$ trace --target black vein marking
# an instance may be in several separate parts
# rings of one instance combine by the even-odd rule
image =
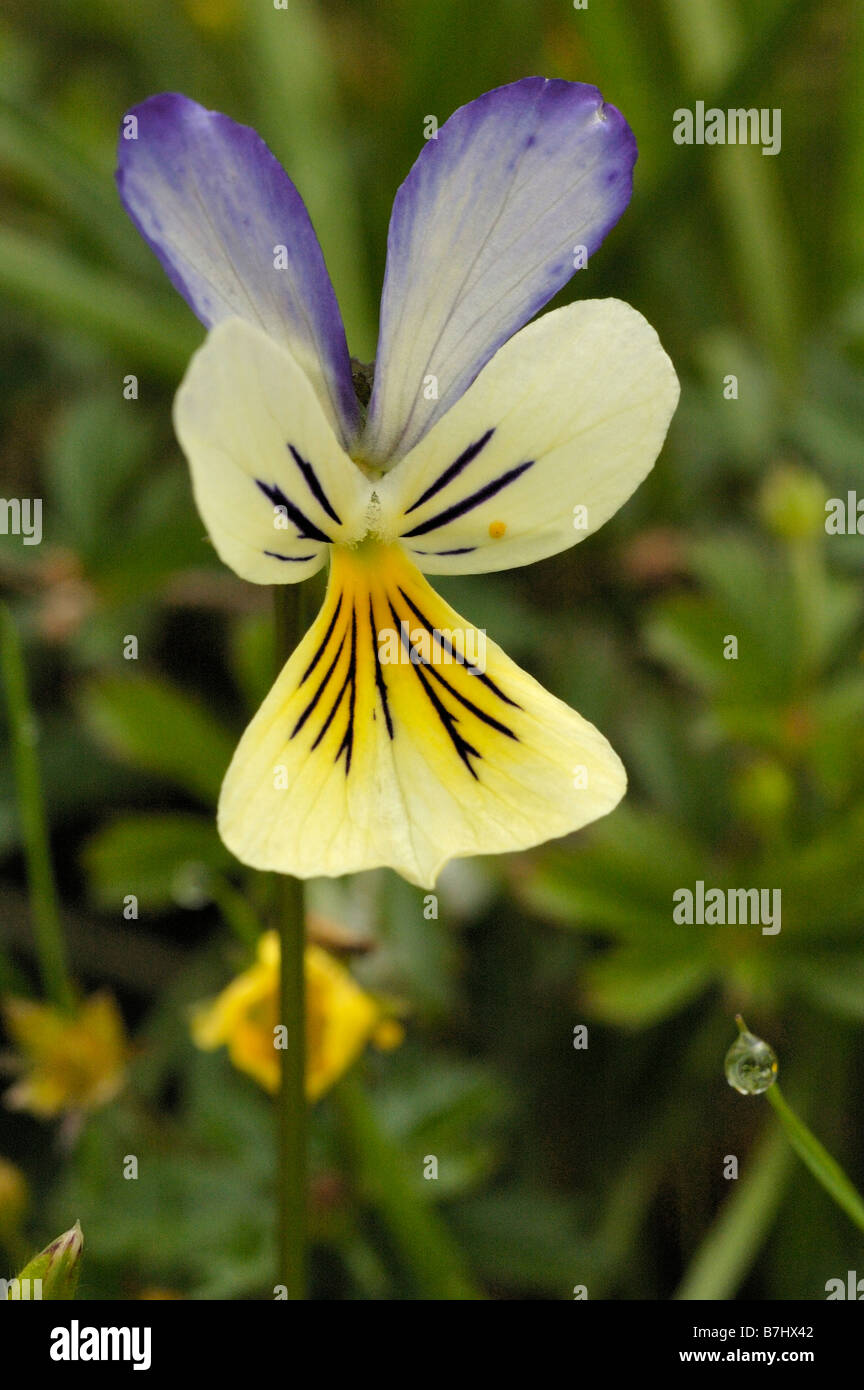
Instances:
[[[376,685],[383,710],[389,736],[392,741],[394,734],[394,730],[390,711],[386,685],[381,667],[380,653],[376,640],[378,631],[375,619],[372,599],[370,594],[369,607],[369,614]],[[373,709],[373,719],[376,713]]]
[[[300,716],[290,736],[293,739],[300,731],[317,705],[320,698],[330,681],[344,646],[345,640],[345,633],[343,633],[333,658],[314,694]],[[318,739],[313,746],[317,746]]]
[[[356,688],[356,610],[352,609],[352,643],[348,669],[329,713],[310,748],[312,752],[321,744],[341,704],[346,691],[350,684],[352,688],[351,705],[349,716],[349,727],[352,732],[351,742],[348,746],[348,756],[346,766],[346,773],[350,767],[350,754],[353,743],[353,707]],[[344,737],[336,755],[337,761],[346,745],[346,741]],[[340,652],[344,644],[344,633],[340,645]]]
[[[476,717],[486,724],[514,741],[519,741],[515,733],[507,726],[483,710],[467,697],[463,695],[443,676],[438,668],[430,664],[423,662],[424,666],[435,679],[458,701]]]
[[[519,704],[506,695],[492,679],[476,667],[464,663],[464,659],[464,654],[456,653],[449,640],[443,633],[430,624],[429,620],[400,586],[399,592],[405,602],[424,627],[432,633],[433,638],[444,651],[457,657],[462,656],[463,662],[470,674],[505,703],[516,709],[522,708]]]
[[[294,504],[290,501],[276,484],[270,485],[256,479],[256,484],[273,505],[284,508],[287,515],[298,528],[298,539],[312,539],[328,543],[333,539],[322,531]]]
[[[281,561],[296,562],[305,562],[316,558],[315,554],[299,556],[289,556],[267,550],[263,552],[264,555]]]
[[[403,539],[428,533],[462,516],[502,490],[528,469],[534,465],[535,460],[529,460],[509,470],[462,500],[408,531],[401,534]]]
[[[305,682],[321,658],[329,642],[341,609],[343,595],[340,591],[337,603],[323,639],[300,681],[300,687]]]
[[[479,782],[479,776],[470,761],[471,757],[482,757],[479,751],[463,737],[455,727],[459,717],[450,714],[429,683],[421,668],[415,666],[414,669],[427,695],[453,744],[455,750],[474,780]]]
[[[401,618],[388,596],[386,602],[406,653],[423,690],[460,760],[475,781],[480,780],[472,760],[482,760],[483,754],[463,733],[459,726],[463,711],[512,741],[520,742],[518,735],[500,719],[489,713],[467,696],[429,659],[423,656],[418,643],[410,641],[407,622]],[[310,747],[310,752],[319,748],[348,696],[346,728],[333,759],[336,764],[345,753],[345,776],[351,772],[356,733],[357,685],[358,671],[357,608],[351,603],[351,632],[347,668],[326,715]],[[505,704],[517,709],[522,708],[484,673],[466,661],[445,633],[435,627],[402,587],[398,587],[398,594],[441,651],[479,681]],[[296,722],[290,737],[298,735],[321,704],[326,692],[333,689],[334,675],[345,651],[348,629],[346,612],[338,642],[326,668]],[[370,643],[376,689],[390,739],[394,740],[395,733],[386,680],[377,643],[378,630],[373,597],[369,594]],[[326,655],[343,610],[344,593],[340,593],[322,639],[299,683],[298,691]],[[447,693],[461,710],[449,708],[441,693]],[[377,707],[371,717],[377,718]]]
[[[515,741],[519,741],[515,733],[460,693],[438,670],[423,658],[416,646],[408,638],[393,604],[388,600],[391,613],[412,666],[422,686],[460,759],[474,778],[479,781],[477,773],[470,761],[470,757],[482,758],[481,752],[466,740],[456,727],[460,717],[447,708],[429,681],[427,672],[437,680],[452,697],[484,723]]]
[[[413,668],[424,690],[450,739],[457,754],[475,781],[479,781],[479,777],[470,760],[471,756],[482,757],[479,751],[463,737],[455,726],[457,718],[448,711],[430,684],[421,665],[415,665]]]
[[[312,494],[330,518],[336,523],[341,525],[341,520],[328,499],[312,464],[303,458],[293,444],[288,443],[287,447],[305,480]]]
[[[465,554],[474,552],[478,547],[474,546],[469,546],[434,552],[423,551],[412,547],[412,553],[423,556],[428,556],[441,557]]]
[[[482,450],[495,432],[493,426],[483,436],[465,449],[462,454],[442,472],[439,476],[406,511],[406,516],[441,490],[454,478],[460,474]]]
[[[348,673],[346,677],[346,682],[350,683],[350,692],[348,718],[345,732],[334,759],[336,763],[344,750],[346,755],[345,770],[346,778],[350,771],[354,742],[354,725],[356,702],[356,683],[357,665],[356,661],[357,631],[356,608],[352,608],[352,630],[351,649]]]

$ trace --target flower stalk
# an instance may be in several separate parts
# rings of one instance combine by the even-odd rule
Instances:
[[[842,1169],[789,1104],[776,1081],[778,1063],[773,1051],[765,1041],[750,1033],[740,1014],[735,1016],[740,1035],[726,1056],[726,1079],[741,1094],[765,1094],[778,1117],[789,1144],[817,1181],[860,1230],[864,1231],[864,1200]]]
[[[277,1142],[277,1197],[278,1283],[285,1286],[288,1300],[303,1301],[306,1295],[307,1195],[307,1135],[305,991],[305,898],[302,881],[287,875],[278,880],[276,923],[280,942],[279,993],[279,1022],[284,1031],[280,1038],[280,1081],[276,1104]],[[274,619],[278,668],[293,650],[303,633],[302,595],[300,585],[283,585],[276,589]]]
[[[787,1139],[794,1150],[826,1192],[849,1217],[860,1230],[864,1231],[864,1200],[838,1164],[790,1106],[776,1083],[766,1094],[780,1121]]]
[[[0,605],[0,658],[16,785],[21,831],[26,860],[30,902],[36,951],[46,996],[63,1011],[71,1011],[76,1000],[71,982],[52,866],[42,786],[36,744],[36,723],[31,707],[21,640],[14,618],[6,605]]]

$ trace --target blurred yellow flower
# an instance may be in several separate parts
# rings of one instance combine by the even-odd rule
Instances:
[[[12,997],[4,1001],[3,1013],[7,1029],[20,1054],[15,1067],[23,1074],[4,1095],[5,1104],[12,1109],[26,1110],[45,1119],[61,1113],[92,1110],[108,1104],[121,1089],[130,1052],[118,1006],[110,994],[98,993],[83,1002],[69,1015],[50,1005]]]
[[[309,943],[305,950],[307,1067],[306,1082],[308,1100],[315,1101],[348,1069],[369,1041],[386,1048],[396,1046],[402,1039],[401,1025],[384,1015],[381,1005],[359,987],[345,967],[320,947]],[[210,1050],[226,1044],[232,1064],[274,1094],[279,1084],[279,1059],[276,1041],[278,1024],[279,944],[277,932],[271,930],[260,937],[256,962],[232,981],[214,1000],[199,1007],[192,1019],[192,1035],[197,1046]]]

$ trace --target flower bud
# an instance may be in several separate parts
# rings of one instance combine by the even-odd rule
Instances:
[[[26,1297],[33,1297],[32,1289],[40,1291],[34,1296],[46,1300],[70,1300],[74,1297],[80,1271],[80,1265],[83,1248],[83,1235],[80,1224],[77,1220],[74,1226],[59,1236],[28,1262],[10,1288],[9,1298],[23,1298],[22,1288],[27,1290]]]

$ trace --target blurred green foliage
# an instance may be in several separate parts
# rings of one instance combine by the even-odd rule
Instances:
[[[175,88],[259,128],[301,189],[324,247],[356,357],[372,358],[390,200],[421,145],[423,121],[528,73],[596,82],[633,124],[640,146],[635,197],[621,224],[561,297],[618,295],[655,324],[682,377],[682,402],[657,469],[619,516],[586,544],[526,571],[441,583],[449,599],[611,738],[631,773],[628,801],[588,833],[516,858],[453,865],[441,881],[439,918],[424,918],[422,895],[387,873],[312,885],[312,906],[376,945],[355,967],[364,984],[407,1004],[409,1039],[315,1108],[313,1126],[314,1293],[324,1298],[434,1297],[464,1277],[493,1297],[569,1298],[579,1283],[594,1297],[823,1297],[825,1281],[861,1264],[859,1236],[777,1142],[767,1107],[731,1094],[721,1067],[739,1009],[778,1052],[787,1092],[854,1178],[864,1173],[864,878],[864,621],[862,537],[825,535],[824,502],[861,484],[864,215],[863,11],[850,0],[658,0],[655,5],[491,2],[306,0],[151,0],[139,7],[99,0],[9,1],[0,20],[0,328],[3,495],[44,497],[45,539],[38,548],[0,537],[0,581],[25,632],[53,844],[73,962],[89,984],[110,984],[122,999],[138,1053],[125,1094],[58,1150],[36,1122],[0,1113],[0,1152],[24,1165],[39,1197],[30,1232],[34,1249],[80,1216],[88,1247],[81,1297],[133,1298],[154,1287],[194,1298],[271,1296],[271,1103],[219,1053],[198,1054],[188,1038],[188,1010],[245,962],[243,942],[268,915],[272,885],[232,863],[214,832],[214,800],[235,740],[266,688],[273,662],[267,596],[221,569],[204,534],[170,425],[171,393],[201,332],[123,216],[111,178],[120,115],[150,92]],[[36,989],[8,748],[0,766],[0,965],[19,990]],[[672,112],[695,103],[782,108],[783,152],[673,145]],[[701,879],[709,886],[781,888],[783,931],[673,924],[672,893]],[[432,1205],[440,1209],[438,1264],[410,1247]],[[123,1155],[139,1155],[139,1180],[122,1181]],[[726,1154],[740,1156],[741,1181],[723,1181]],[[425,1155],[439,1156],[439,1182],[422,1181]],[[125,895],[138,895],[140,918],[124,920]],[[573,1028],[589,1025],[588,1049],[573,1048]],[[138,637],[138,660],[122,659],[128,634]],[[122,396],[127,375],[139,377],[138,400]]]

